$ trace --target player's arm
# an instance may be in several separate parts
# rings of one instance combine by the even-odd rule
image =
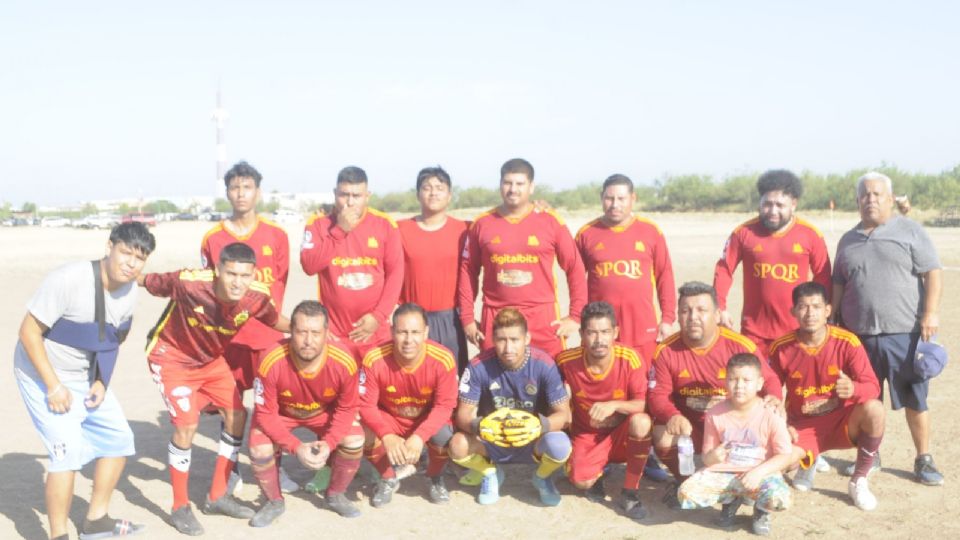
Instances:
[[[545,432],[550,431],[559,431],[564,429],[572,422],[572,415],[570,407],[570,396],[566,386],[563,381],[559,370],[555,364],[550,364],[548,368],[543,371],[540,380],[540,388],[546,389],[546,400],[550,408],[549,416],[545,418],[541,417],[542,430]]]
[[[925,341],[932,339],[939,329],[939,307],[942,295],[942,270],[937,268],[920,275],[924,286],[924,309],[920,319],[921,333],[921,338]]]
[[[277,311],[275,305],[269,295],[261,293],[261,300],[257,307],[253,313],[253,317],[257,319],[265,325],[284,333],[290,333],[290,322],[288,318]]]
[[[455,365],[448,369],[443,367],[434,392],[434,401],[430,410],[414,432],[422,441],[426,441],[432,436],[450,419],[457,404],[457,385],[456,370]]]
[[[301,246],[300,257],[301,266],[307,275],[315,275],[327,267],[334,256],[339,245],[343,243],[346,238],[347,233],[332,221],[321,216],[316,216],[309,221],[305,227]]]
[[[177,284],[179,281],[179,271],[173,271],[175,272],[140,274],[137,278],[138,285],[142,286],[152,295],[158,297],[168,297],[172,296]]]
[[[374,365],[367,365],[366,360],[363,367],[364,371],[362,390],[359,395],[359,412],[362,422],[366,426],[381,440],[390,433],[388,426],[383,418],[383,413],[379,406],[380,385],[378,378],[378,368]]]
[[[568,315],[564,318],[570,320],[579,325],[581,312],[586,304],[588,296],[587,289],[586,271],[579,251],[568,228],[561,221],[555,221],[555,226],[557,230],[555,249],[558,263],[565,273],[569,292],[569,304]],[[572,332],[576,332],[579,328],[574,328]]]
[[[604,421],[614,414],[620,414],[628,417],[633,414],[646,412],[646,396],[648,384],[645,367],[641,364],[635,369],[631,369],[627,383],[626,394],[629,399],[625,400],[613,400],[605,402],[596,402],[591,408],[589,413],[592,420],[599,423]]]
[[[268,374],[258,373],[259,384],[253,387],[261,391],[254,396],[254,410],[255,422],[264,433],[275,443],[288,453],[295,454],[302,443],[299,438],[283,425],[279,409],[279,404],[276,386],[277,385],[276,374],[278,368],[275,364]]]
[[[274,256],[276,276],[276,280],[272,285],[272,295],[278,305],[283,305],[285,291],[289,276],[290,258],[289,239],[287,234],[282,229],[278,229],[277,239],[273,247],[274,251]]]
[[[215,269],[216,263],[213,259],[212,251],[207,237],[205,237],[201,244],[201,267],[208,269]]]
[[[673,392],[673,381],[667,365],[667,361],[662,359],[662,357],[656,357],[653,363],[655,370],[655,378],[656,384],[649,391],[647,395],[647,400],[650,414],[656,424],[667,424],[670,419],[674,417],[682,414],[672,401],[671,396]]]
[[[558,431],[562,431],[570,424],[572,415],[570,407],[570,401],[568,398],[550,404],[549,415],[541,419],[542,428],[543,432]]]
[[[700,450],[703,463],[707,467],[723,463],[727,460],[727,453],[726,448],[716,427],[713,416],[709,414],[704,418],[704,425],[702,445]]]
[[[65,413],[70,409],[72,398],[71,392],[62,385],[48,358],[44,344],[43,335],[49,328],[37,319],[33,314],[28,311],[23,319],[19,332],[19,338],[29,359],[36,370],[47,391],[47,405],[53,413]]]
[[[657,293],[661,314],[661,321],[658,330],[658,337],[657,341],[661,341],[670,335],[671,330],[676,320],[677,300],[677,292],[671,258],[665,238],[661,232],[654,249],[654,272],[656,283]]]
[[[359,395],[359,381],[356,372],[351,374],[344,366],[341,370],[340,381],[336,403],[328,431],[323,437],[323,441],[327,443],[330,449],[334,449],[346,435],[357,416],[360,404]]]
[[[809,262],[814,281],[824,286],[829,294],[832,287],[832,270],[828,251],[823,237],[819,235],[814,235],[809,256]]]
[[[402,288],[404,268],[402,244],[402,240],[395,224],[390,222],[383,250],[384,283],[380,297],[372,311],[363,315],[358,320],[353,322],[353,328],[349,334],[350,339],[359,342],[366,342],[384,324],[396,305]]]
[[[479,420],[477,416],[478,407],[478,403],[470,403],[466,402],[461,399],[458,404],[454,418],[456,427],[458,430],[468,434],[477,435],[477,424],[476,420]]]
[[[460,265],[457,289],[457,303],[460,311],[459,315],[468,341],[480,348],[485,337],[479,332],[475,318],[475,309],[474,305],[479,287],[479,277],[482,265],[480,258],[479,239],[476,221],[468,231]]]
[[[732,285],[733,275],[741,261],[741,249],[740,240],[737,228],[727,240],[724,246],[722,255],[715,266],[714,278],[713,285],[717,293],[718,304],[721,311],[722,324],[731,328],[733,320],[727,312],[727,296]]]

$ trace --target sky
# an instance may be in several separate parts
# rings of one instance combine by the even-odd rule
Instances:
[[[211,118],[219,86],[229,118],[225,133],[228,163],[246,159],[263,173],[265,191],[321,192],[331,190],[340,167],[363,166],[376,193],[411,189],[419,168],[441,164],[459,186],[496,186],[503,161],[520,156],[534,163],[537,183],[558,189],[601,180],[613,173],[624,173],[643,184],[670,174],[726,175],[772,168],[834,172],[883,164],[934,173],[960,165],[960,3],[948,1],[618,1],[356,2],[290,1],[46,2],[5,0],[0,7],[0,202],[64,204],[124,197],[178,197],[223,193],[216,175],[215,127]]]

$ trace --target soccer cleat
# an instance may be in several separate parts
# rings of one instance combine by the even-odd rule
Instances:
[[[876,472],[881,470],[881,465],[880,454],[878,450],[874,456],[874,460],[872,465],[868,472],[868,476],[869,476]],[[852,476],[854,472],[856,466],[856,462],[853,462],[842,470],[842,474],[845,476]]]
[[[241,493],[244,483],[242,477],[234,470],[232,470],[229,475],[226,492],[231,494],[237,496]]]
[[[860,477],[855,480],[851,480],[848,485],[848,492],[855,506],[865,511],[871,511],[875,509],[877,505],[877,500],[870,490],[867,477]]]
[[[752,519],[752,532],[757,535],[762,536],[768,536],[771,532],[771,518],[769,513],[756,508],[755,507]]]
[[[193,513],[190,504],[186,504],[172,511],[170,517],[170,521],[179,533],[191,536],[196,536],[204,534],[204,529]]]
[[[278,519],[285,511],[285,503],[283,499],[269,500],[263,505],[249,521],[249,526],[258,528],[269,526]]]
[[[830,463],[821,455],[818,455],[814,466],[817,472],[821,473],[825,473],[830,471],[831,467]]]
[[[343,493],[334,494],[332,495],[328,493],[326,499],[326,503],[328,507],[342,517],[347,518],[354,518],[360,516],[361,513],[357,507],[350,501],[346,497]]]
[[[542,478],[535,473],[532,480],[533,485],[537,488],[542,504],[552,507],[560,504],[561,500],[561,496],[554,483],[550,477]]]
[[[437,504],[443,504],[449,502],[450,498],[449,490],[448,492],[442,475],[438,475],[438,476],[430,478],[429,498],[432,503]]]
[[[391,502],[393,493],[398,489],[400,482],[397,478],[389,478],[387,479],[382,479],[376,483],[375,491],[370,500],[371,505],[376,508],[379,508]]]
[[[808,468],[799,467],[793,477],[792,482],[793,488],[799,491],[807,492],[812,490],[815,476],[817,471],[816,464]]]
[[[483,480],[483,475],[481,472],[471,469],[469,469],[464,475],[459,478],[458,482],[460,485],[469,487],[474,486],[480,486]]]
[[[642,504],[638,490],[628,490],[624,489],[621,494],[620,506],[626,516],[633,520],[638,521],[645,519],[648,515],[648,513]]]
[[[318,470],[313,477],[304,487],[307,492],[314,494],[321,493],[325,491],[329,485],[331,474],[331,467],[325,466]]]
[[[499,489],[504,479],[504,474],[501,468],[495,466],[495,471],[487,474],[483,476],[480,486],[480,491],[477,500],[479,504],[487,505],[496,503],[499,498]]]
[[[660,463],[655,454],[651,451],[647,461],[644,467],[643,477],[658,483],[668,481],[671,477],[669,472],[660,466]]]
[[[742,504],[741,498],[737,498],[733,502],[724,504],[722,506],[720,515],[715,522],[716,526],[720,528],[730,530],[735,526],[737,512]]]
[[[300,485],[289,477],[287,473],[282,467],[278,467],[279,469],[279,479],[282,492],[287,494],[294,493],[300,490]]]
[[[938,470],[935,465],[931,454],[922,454],[915,459],[914,470],[915,476],[918,482],[928,486],[938,486],[944,484],[944,477]]]
[[[604,484],[605,476],[601,476],[590,488],[585,491],[585,496],[588,501],[598,503],[605,501],[606,494]]]
[[[662,502],[668,507],[675,510],[681,509],[681,505],[679,499],[679,492],[680,482],[674,482],[667,486],[666,494],[662,497]]]
[[[208,495],[201,510],[204,514],[211,515],[219,514],[240,519],[251,519],[255,514],[254,510],[241,504],[237,499],[228,493],[226,493],[215,501],[211,501]]]

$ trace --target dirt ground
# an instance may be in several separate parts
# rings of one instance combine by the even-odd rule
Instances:
[[[608,483],[608,501],[603,505],[587,502],[564,480],[557,481],[564,498],[559,508],[542,508],[530,483],[531,467],[509,466],[501,502],[489,508],[475,504],[475,488],[459,488],[453,475],[447,482],[452,491],[450,504],[435,507],[426,500],[427,481],[419,475],[405,481],[391,505],[381,509],[370,508],[361,476],[351,485],[350,495],[358,500],[363,516],[349,521],[326,510],[318,497],[301,492],[287,497],[287,512],[280,522],[265,530],[253,530],[243,521],[197,514],[206,529],[206,538],[268,538],[318,536],[332,530],[340,537],[421,538],[428,537],[473,538],[497,536],[507,538],[637,538],[645,536],[684,538],[725,538],[748,533],[724,533],[709,526],[718,510],[680,512],[667,509],[660,501],[665,485],[644,480],[641,495],[651,514],[648,524],[639,525],[619,515],[614,507],[620,476]],[[881,503],[874,513],[864,513],[851,506],[846,495],[846,480],[834,471],[818,475],[813,493],[795,493],[795,507],[774,517],[774,538],[845,537],[881,538],[948,537],[960,534],[960,449],[948,443],[960,439],[960,420],[950,412],[960,409],[960,392],[948,390],[960,386],[960,370],[950,365],[945,373],[931,383],[932,451],[947,481],[944,487],[924,487],[912,480],[913,446],[901,412],[890,413],[882,449],[884,470],[871,478],[871,486]],[[113,385],[135,433],[138,453],[130,459],[111,504],[111,514],[148,525],[144,540],[179,537],[166,521],[172,496],[168,481],[166,447],[171,431],[159,396],[148,374],[143,353],[146,333],[158,317],[165,303],[142,292],[130,338],[121,351],[121,360]],[[8,389],[0,400],[0,425],[5,426],[0,465],[0,538],[46,539],[43,488],[46,455],[22,403],[9,366],[0,372],[0,387]],[[65,262],[101,256],[107,235],[104,231],[28,228],[0,228],[0,252],[5,254],[2,275],[5,306],[0,315],[0,348],[11,360],[26,302],[48,271]],[[709,282],[725,238],[735,226],[751,216],[745,214],[653,214],[667,236],[678,283],[695,279]],[[955,300],[960,286],[960,229],[929,229],[946,268],[940,339],[955,355],[960,349],[960,308]],[[210,223],[161,223],[155,230],[159,248],[147,263],[148,271],[165,271],[199,264],[199,241]],[[217,420],[209,418],[203,422],[195,444],[190,495],[195,505],[203,502],[216,453]],[[298,300],[315,297],[315,281],[303,274],[296,259],[302,225],[289,226],[294,257],[285,304],[289,310]],[[832,253],[842,232],[854,224],[857,216],[847,214],[831,219],[826,214],[804,216],[823,230]],[[76,523],[83,521],[92,470],[89,466],[78,478],[71,518]],[[241,462],[247,480],[240,498],[255,504],[259,495],[244,455]],[[312,475],[289,457],[283,462],[293,478],[305,482]],[[834,468],[848,464],[856,454],[851,450],[828,455]],[[568,224],[573,232],[593,215],[571,215]],[[739,285],[731,294],[731,312],[739,313]],[[749,527],[748,512],[741,510],[741,525]]]

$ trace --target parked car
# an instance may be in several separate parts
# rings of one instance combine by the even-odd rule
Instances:
[[[130,213],[123,216],[120,223],[139,222],[151,227],[156,226],[157,221],[154,215],[149,213]]]
[[[49,228],[56,227],[65,227],[70,225],[70,219],[60,216],[48,216],[41,219],[40,226]]]
[[[289,210],[277,210],[272,215],[272,220],[278,223],[298,223],[303,221],[303,217],[300,213]]]
[[[109,229],[120,223],[120,218],[115,215],[89,215],[73,223],[75,227],[90,229]]]

